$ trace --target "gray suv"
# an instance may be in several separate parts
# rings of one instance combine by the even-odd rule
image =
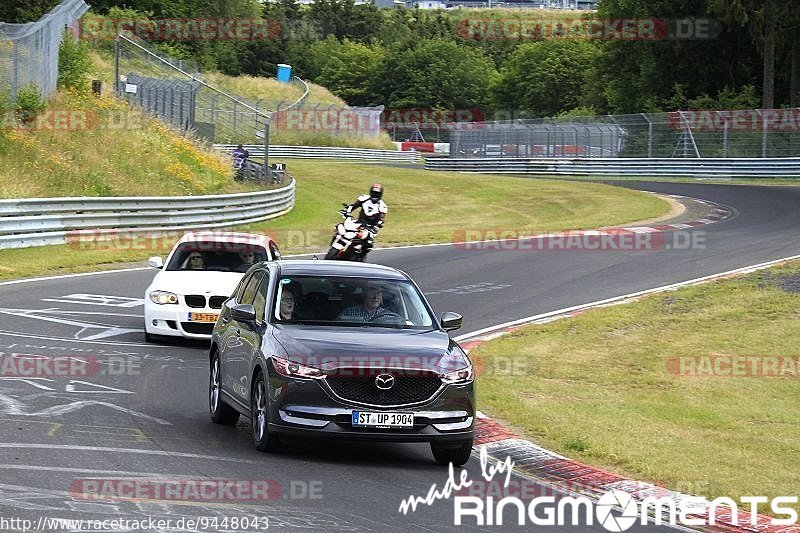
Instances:
[[[473,442],[475,403],[472,363],[447,331],[459,328],[463,317],[449,311],[437,319],[418,287],[405,273],[389,267],[351,262],[282,260],[257,264],[247,272],[230,298],[223,305],[213,332],[210,353],[209,408],[214,423],[234,425],[242,414],[251,420],[254,446],[261,451],[280,451],[289,438],[319,437],[406,442],[429,442],[436,463],[462,465],[469,460]]]

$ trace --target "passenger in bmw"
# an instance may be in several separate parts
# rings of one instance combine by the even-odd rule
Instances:
[[[256,263],[256,255],[254,250],[250,249],[248,250],[243,250],[237,253],[241,262],[241,263],[237,269],[237,271],[242,272],[246,272],[252,265]]]

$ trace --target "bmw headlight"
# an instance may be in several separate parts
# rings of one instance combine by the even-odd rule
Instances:
[[[156,290],[149,293],[149,297],[151,301],[155,303],[160,305],[171,304],[178,304],[178,295],[172,292]]]
[[[467,366],[467,367],[457,370],[441,374],[440,377],[445,384],[463,384],[472,381],[473,377],[473,369],[472,365]]]

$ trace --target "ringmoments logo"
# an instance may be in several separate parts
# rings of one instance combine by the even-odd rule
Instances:
[[[733,498],[721,497],[711,500],[698,496],[682,496],[679,500],[673,496],[648,496],[640,501],[624,490],[611,490],[601,495],[597,502],[585,496],[539,496],[526,502],[515,496],[509,496],[498,499],[492,497],[456,496],[454,500],[454,525],[473,524],[480,526],[507,525],[566,526],[591,525],[598,524],[608,531],[617,532],[626,531],[638,522],[642,525],[650,523],[699,527],[712,526],[723,520],[734,525],[755,526],[759,524],[758,513],[768,508],[774,515],[786,518],[770,518],[770,525],[795,525],[798,519],[797,512],[789,505],[797,505],[798,497],[777,497],[772,499],[762,496],[742,496],[737,503]],[[750,520],[741,521],[740,508]]]
[[[798,523],[797,496],[781,496],[770,499],[764,496],[741,496],[738,501],[728,497],[720,497],[710,500],[701,496],[692,496],[651,487],[647,492],[638,492],[638,499],[625,490],[613,489],[602,494],[597,500],[584,496],[548,494],[550,488],[539,483],[532,487],[527,483],[510,491],[514,464],[509,455],[502,461],[490,464],[486,448],[482,446],[480,452],[481,479],[471,479],[468,470],[461,470],[457,479],[452,462],[449,466],[448,477],[442,487],[432,484],[425,496],[410,496],[401,502],[398,511],[405,515],[423,505],[429,506],[440,500],[453,499],[454,525],[499,526],[505,525],[564,526],[590,526],[598,524],[608,531],[617,532],[626,531],[638,522],[643,525],[650,523],[689,526],[712,526],[721,521],[736,526],[740,523],[755,527],[763,525],[765,517],[758,514],[768,510],[772,516],[767,519],[772,526],[790,526]],[[492,494],[506,494],[499,497],[488,494],[487,487],[498,485],[503,482],[501,491],[491,490]],[[478,488],[478,496],[472,489]]]

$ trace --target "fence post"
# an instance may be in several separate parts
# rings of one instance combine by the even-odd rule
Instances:
[[[115,38],[115,75],[114,80],[115,96],[120,98],[120,74],[119,70],[120,56],[120,45],[119,38]]]
[[[645,113],[641,113],[641,116],[647,121],[648,125],[648,158],[652,158],[652,154],[653,132],[653,125],[652,123]]]
[[[725,119],[723,131],[723,144],[722,157],[727,159],[728,155],[728,131],[729,123],[726,117]]]
[[[767,121],[765,115],[760,109],[759,113],[762,119],[762,152],[761,157],[766,159],[767,155],[768,134]]]

